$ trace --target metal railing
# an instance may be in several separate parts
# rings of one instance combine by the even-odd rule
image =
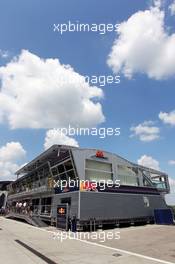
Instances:
[[[34,216],[41,216],[39,215],[46,216],[50,216],[52,211],[52,206],[50,205],[45,204],[43,205],[35,205],[23,207],[24,206],[19,207],[15,207],[15,206],[8,208],[8,213],[11,213],[21,215],[27,215],[31,217]]]

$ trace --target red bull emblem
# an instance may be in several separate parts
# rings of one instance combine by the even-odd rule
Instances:
[[[96,157],[100,158],[104,158],[104,154],[103,151],[98,150],[96,153]]]
[[[64,214],[65,213],[65,209],[63,208],[59,208],[58,212],[60,213],[58,214]]]

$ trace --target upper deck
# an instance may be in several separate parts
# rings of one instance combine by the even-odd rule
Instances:
[[[158,191],[164,193],[168,193],[170,189],[167,174],[153,169],[138,165],[123,158],[115,154],[105,151],[100,151],[96,149],[86,149],[61,145],[53,145],[53,146],[38,156],[19,170],[16,172],[17,180],[10,184],[9,193],[11,197],[18,197],[29,195],[33,195],[45,192],[54,193],[53,182],[56,181],[65,181],[72,180],[85,181],[87,180],[91,182],[95,181],[98,182],[101,180],[106,181],[110,180],[114,182],[119,179],[121,186],[130,186],[146,188],[157,188]]]

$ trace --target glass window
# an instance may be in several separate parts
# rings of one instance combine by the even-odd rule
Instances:
[[[54,176],[58,175],[58,171],[56,167],[54,168],[52,168],[52,172],[53,176]]]
[[[75,170],[71,170],[67,172],[68,179],[69,178],[75,180],[76,178],[74,171]]]
[[[54,178],[55,182],[56,182],[60,181],[60,177],[58,175]]]
[[[110,172],[112,171],[112,164],[103,162],[96,161],[90,160],[86,160],[86,168],[91,169],[103,171]]]
[[[112,168],[112,164],[103,162],[96,161],[90,160],[86,160],[86,169],[85,171],[86,175],[86,179],[90,181],[97,181],[97,182],[101,180],[111,180],[113,179]]]
[[[154,186],[159,189],[165,189],[167,188],[167,184],[166,177],[165,175],[161,175],[153,173],[151,173],[151,179]]]
[[[66,171],[73,169],[72,163],[70,159],[68,162],[67,160],[64,164]]]
[[[99,171],[90,170],[86,170],[86,179],[90,181],[94,181],[99,182],[97,181],[103,180],[107,181],[108,180],[112,180],[112,173],[108,173]]]
[[[148,182],[148,180],[144,178],[143,179],[143,186],[149,186],[147,187],[151,186],[150,182]]]
[[[59,173],[63,173],[65,171],[64,168],[63,164],[59,165],[57,168]]]
[[[63,173],[58,176],[60,176],[60,180],[63,180],[61,181],[66,180],[67,182],[67,178],[66,173]]]
[[[138,186],[138,182],[136,173],[131,169],[133,168],[123,165],[118,165],[118,177],[120,180],[120,184],[123,185],[127,185]]]
[[[153,180],[153,184],[156,188],[161,189],[166,189],[166,185],[165,182],[164,182]]]

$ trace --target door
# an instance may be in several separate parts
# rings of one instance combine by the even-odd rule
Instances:
[[[68,223],[69,225],[68,220],[69,220],[68,215],[68,204],[60,204],[58,205],[57,206],[57,228],[60,229],[68,231]]]

